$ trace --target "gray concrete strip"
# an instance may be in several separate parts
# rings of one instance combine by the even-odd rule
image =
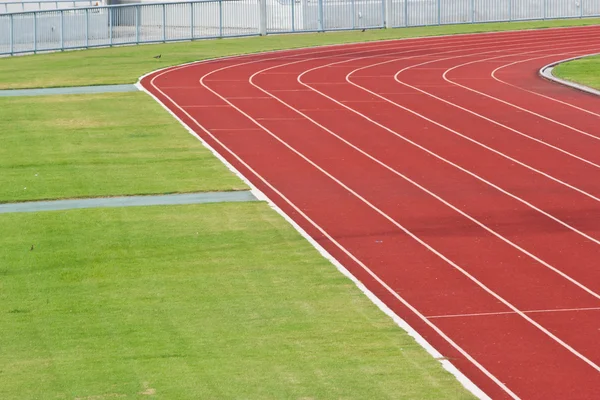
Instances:
[[[107,93],[130,92],[134,92],[139,90],[135,84],[128,84],[126,85],[112,85],[90,86],[70,87],[52,88],[30,89],[18,89],[0,90],[0,97],[34,96],[55,95],[82,94],[96,94]]]
[[[0,214],[5,213],[35,212],[80,209],[93,208],[122,207],[168,205],[178,205],[225,202],[240,202],[259,201],[250,191],[233,191],[231,192],[213,192],[147,196],[129,196],[105,198],[78,199],[47,201],[38,201],[18,203],[12,203],[0,204]]]
[[[591,56],[597,55],[597,53],[591,54],[570,58],[549,64],[541,68],[539,72],[542,77],[554,82],[562,84],[584,92],[599,96],[600,96],[600,91],[584,85],[574,82],[562,79],[555,76],[552,72],[555,66],[559,64]]]

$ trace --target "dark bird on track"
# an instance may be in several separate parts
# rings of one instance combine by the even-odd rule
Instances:
[[[162,58],[161,57],[161,54],[158,55],[153,57],[153,58],[158,59]]]
[[[34,245],[31,245],[30,251],[33,251],[34,249]]]

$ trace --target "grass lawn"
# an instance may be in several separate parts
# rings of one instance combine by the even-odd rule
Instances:
[[[0,397],[4,399],[77,399],[147,398],[151,394],[163,399],[466,399],[472,396],[445,370],[374,305],[264,202],[184,206],[81,210],[74,211],[0,215]]]
[[[595,25],[600,23],[600,19],[571,19],[501,23],[449,25],[439,26],[370,30],[363,32],[338,32],[267,36],[259,37],[211,40],[98,49],[5,58],[0,58],[0,89],[68,86],[133,83],[142,75],[153,70],[167,66],[214,57],[279,49],[365,41],[451,34],[542,28],[564,26]],[[162,58],[158,61],[152,57],[162,53]]]
[[[596,89],[600,89],[600,56],[593,56],[560,64],[553,69],[553,74],[559,78],[583,84]]]
[[[146,93],[134,93],[0,98],[0,118],[2,125],[0,138],[0,202],[60,198],[203,191],[245,189],[245,185],[153,100]]]

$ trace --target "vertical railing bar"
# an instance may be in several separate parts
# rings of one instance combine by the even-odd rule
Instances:
[[[381,0],[381,26],[382,28],[386,26],[386,2],[385,0]]]
[[[222,0],[219,0],[219,37],[223,37],[223,4]]]
[[[471,23],[474,23],[475,21],[475,0],[471,0]]]
[[[112,33],[112,9],[108,8],[110,9],[107,9],[108,13],[109,25],[109,46],[112,46],[113,42]]]
[[[34,19],[34,55],[37,51],[37,12],[35,12],[33,13]]]
[[[513,0],[509,0],[509,22],[512,22],[513,18],[513,8],[512,6]]]
[[[135,22],[135,38],[136,44],[140,44],[140,14],[141,14],[139,5],[134,6]]]
[[[62,52],[64,49],[64,12],[62,9],[60,12],[60,46]]]
[[[11,14],[9,15],[10,35],[10,54],[13,55],[14,55],[14,35],[13,30],[14,32],[14,21],[13,14]]]
[[[324,31],[323,11],[323,0],[318,0],[318,30],[320,31]]]
[[[405,27],[408,27],[408,0],[404,0],[404,23]]]
[[[166,4],[163,3],[162,6],[162,20],[163,42],[166,42]]]
[[[89,48],[89,10],[87,7],[85,10],[85,31],[86,29],[85,36],[85,47],[88,48]]]
[[[296,31],[295,26],[295,0],[291,0],[291,9],[292,25],[292,32],[294,32]]]
[[[356,13],[355,4],[355,0],[351,0],[352,16],[352,29],[356,29]]]
[[[441,25],[441,0],[437,0],[437,24],[440,25]]]
[[[193,40],[194,38],[194,4],[196,3],[190,2],[190,39]]]

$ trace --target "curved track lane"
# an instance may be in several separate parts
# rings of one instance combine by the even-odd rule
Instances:
[[[166,69],[142,78],[142,85],[277,205],[368,288],[491,398],[552,399],[595,399],[600,390],[600,242],[600,99],[538,78],[538,67],[572,56],[600,52],[600,26],[403,40],[296,50],[215,60]]]

